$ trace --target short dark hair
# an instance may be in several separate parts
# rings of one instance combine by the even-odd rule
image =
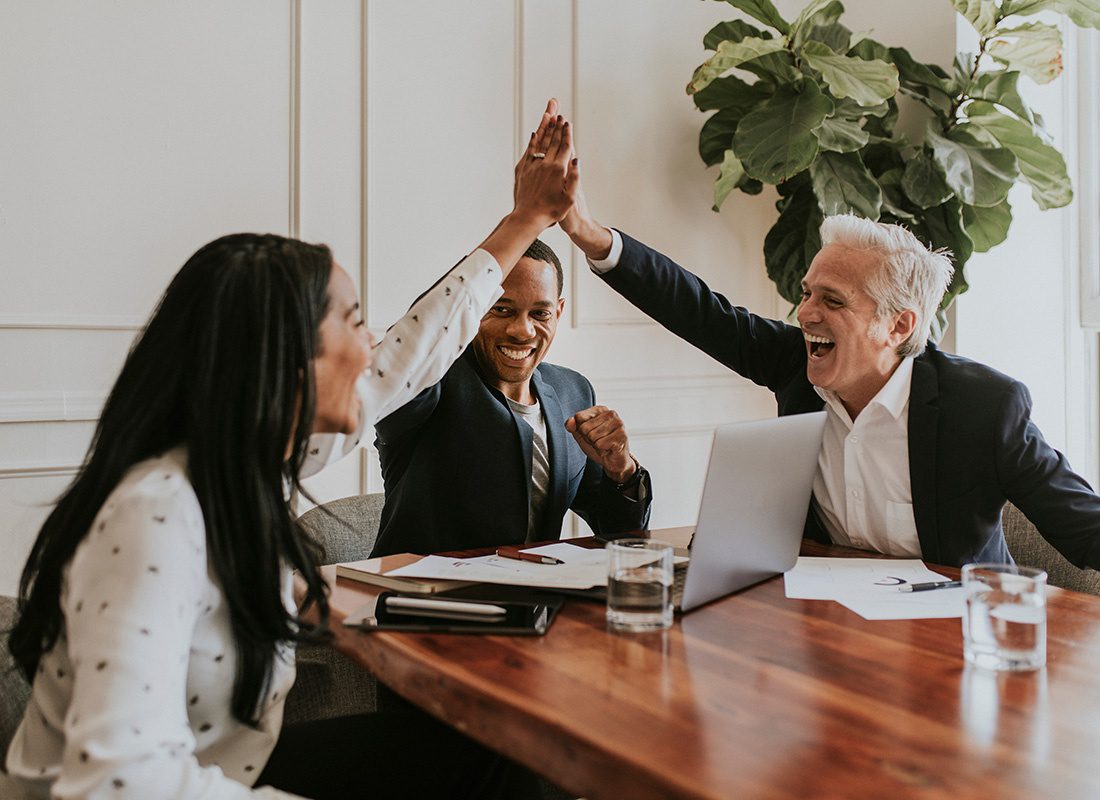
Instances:
[[[558,297],[562,297],[564,285],[564,279],[562,267],[559,259],[555,252],[545,243],[541,240],[536,238],[524,253],[522,257],[529,258],[547,263],[554,267],[556,275]]]

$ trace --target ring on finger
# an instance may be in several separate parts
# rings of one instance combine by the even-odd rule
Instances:
[[[547,154],[543,152],[535,152],[530,154],[530,157],[534,159],[544,159]]]

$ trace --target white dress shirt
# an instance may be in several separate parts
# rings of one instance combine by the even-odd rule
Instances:
[[[39,797],[71,798],[228,800],[247,797],[284,798],[292,796],[269,788],[251,789],[279,737],[285,698],[295,677],[293,646],[281,646],[256,729],[240,724],[230,712],[237,657],[225,598],[208,564],[202,511],[188,474],[186,450],[181,447],[133,466],[106,500],[64,571],[61,607],[65,624],[56,645],[41,658],[28,706],[7,754],[7,770],[24,787]],[[501,294],[501,270],[492,255],[478,249],[415,304],[374,350],[373,371],[358,382],[361,398],[360,431],[440,379],[476,333],[483,314]],[[303,474],[310,474],[353,447],[361,435],[320,435],[311,437],[311,456]],[[283,577],[283,603],[294,610],[292,574],[288,568]]]
[[[853,423],[843,406],[832,392],[814,387],[826,404],[827,416],[823,444],[814,481],[813,502],[828,533],[835,543],[899,556],[920,557],[921,551],[913,513],[908,446],[908,411],[913,361],[906,357],[899,365],[889,380]],[[623,248],[622,236],[614,229],[610,229],[612,246],[606,259],[589,261],[590,268],[598,275],[617,267]]]
[[[920,558],[921,551],[913,513],[908,446],[908,414],[913,358],[904,358],[891,377],[853,422],[834,392],[814,387],[826,404],[826,425],[813,489],[814,502],[824,526],[834,543],[899,556]]]

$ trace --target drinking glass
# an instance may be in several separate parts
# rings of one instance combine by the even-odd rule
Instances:
[[[671,626],[673,618],[672,590],[673,578],[673,546],[666,542],[648,539],[618,539],[607,544],[608,564],[607,620],[612,631],[641,632],[663,630]]]
[[[966,661],[979,667],[1001,671],[1018,671],[1035,670],[1044,666],[1046,658],[1046,573],[1042,570],[1007,564],[976,563],[962,567],[962,582],[966,597],[966,609],[963,619],[964,655]]]

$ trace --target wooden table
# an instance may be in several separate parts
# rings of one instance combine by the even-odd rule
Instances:
[[[339,639],[355,658],[401,695],[481,742],[530,766],[567,790],[590,799],[867,797],[1100,798],[1100,598],[1052,588],[1048,595],[1048,663],[1035,673],[995,674],[963,666],[960,620],[866,621],[836,602],[786,600],[780,576],[680,617],[668,633],[617,636],[606,631],[603,605],[581,600],[568,601],[547,635],[541,638],[348,632]],[[333,609],[348,611],[360,603],[367,588],[341,579],[333,591]],[[857,552],[804,542],[803,555],[853,555]]]

